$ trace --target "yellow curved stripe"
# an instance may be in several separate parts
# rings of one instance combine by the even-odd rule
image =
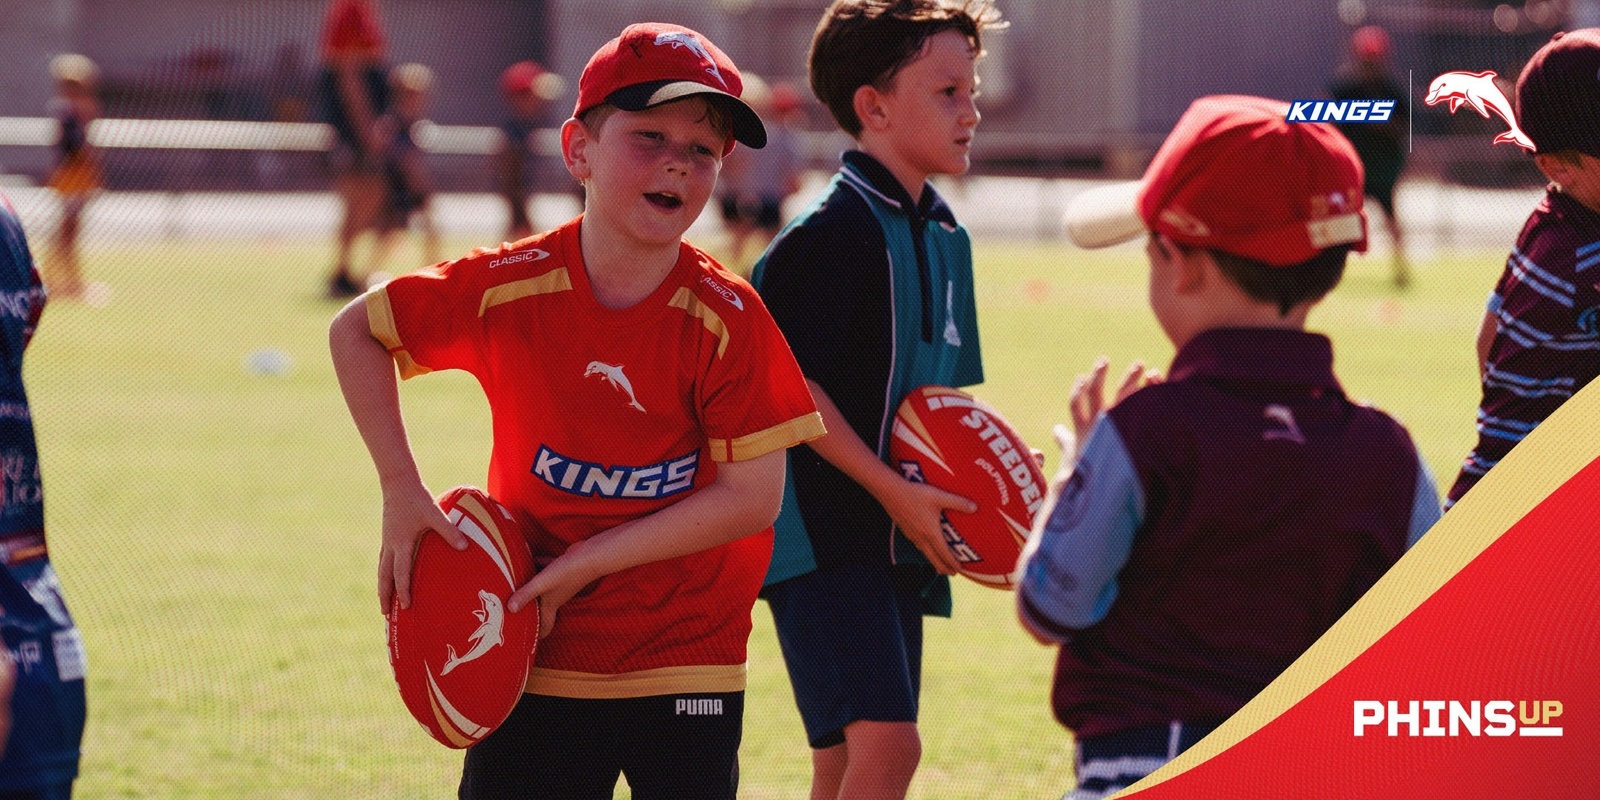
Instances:
[[[488,733],[488,729],[468,719],[452,706],[439,688],[430,669],[425,667],[425,673],[428,680],[430,706],[439,729],[455,748],[464,748]]]
[[[949,465],[935,439],[927,429],[918,412],[918,403],[913,402],[909,408],[905,409],[905,413],[898,414],[896,420],[908,429],[917,441],[909,443],[927,450],[941,467],[953,475],[954,471]],[[919,393],[924,399],[931,393],[928,389]]]
[[[730,335],[725,324],[718,314],[703,303],[686,287],[680,287],[669,301],[668,306],[681,309],[691,316],[700,319],[707,330],[719,339],[717,354],[718,358],[722,357],[729,343]]]
[[[1576,394],[1528,436],[1451,509],[1349,612],[1277,679],[1219,729],[1173,761],[1113,798],[1144,789],[1179,775],[1244,739],[1304,699],[1389,631],[1535,507],[1600,455],[1600,380]]]
[[[494,286],[484,292],[480,302],[479,317],[483,316],[490,307],[527,297],[570,290],[572,287],[567,269],[563,267],[555,269],[537,276]]]
[[[504,561],[508,565],[512,563],[510,549],[500,526],[501,519],[490,509],[481,504],[473,494],[464,494],[456,499],[456,505],[477,521],[494,542]]]
[[[384,346],[396,363],[402,380],[432,371],[413,360],[400,338],[391,305],[385,289],[380,288],[366,293],[365,301],[369,330],[372,336]]]

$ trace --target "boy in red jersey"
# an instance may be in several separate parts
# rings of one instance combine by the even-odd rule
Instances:
[[[391,360],[405,377],[438,369],[466,369],[484,386],[494,420],[488,491],[520,515],[542,569],[508,604],[513,615],[537,600],[542,612],[541,641],[524,698],[505,724],[466,753],[461,797],[610,798],[618,776],[625,775],[635,797],[734,798],[750,612],[770,556],[772,522],[781,503],[786,448],[824,433],[821,421],[786,343],[753,289],[680,238],[710,197],[723,156],[738,142],[759,148],[766,139],[760,118],[738,99],[743,84],[733,63],[699,33],[675,25],[632,25],[594,54],[582,76],[575,115],[561,129],[566,166],[586,188],[585,214],[553,231],[397,278],[340,311],[329,336],[345,400],[379,471],[384,499],[379,601],[408,603],[413,548],[430,530],[463,545],[461,535],[436,509],[406,442]]]

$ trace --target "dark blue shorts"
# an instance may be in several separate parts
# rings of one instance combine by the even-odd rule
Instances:
[[[67,782],[33,789],[10,791],[0,791],[0,800],[70,800],[72,795],[72,782]]]
[[[616,699],[576,699],[525,694],[505,722],[487,737],[467,750],[458,795],[463,800],[611,800],[618,778],[626,776],[634,800],[672,800],[676,798],[735,800],[738,781],[737,755],[741,739],[744,693],[728,693],[671,695]]]
[[[817,570],[767,587],[762,593],[773,613],[776,631],[811,748],[820,749],[843,744],[845,726],[858,721],[915,722],[917,718],[922,650],[922,591],[936,574],[928,567],[855,564]]]

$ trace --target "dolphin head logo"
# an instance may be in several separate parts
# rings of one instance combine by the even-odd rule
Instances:
[[[726,90],[727,84],[719,70],[713,57],[697,37],[691,33],[683,31],[669,31],[658,34],[655,38],[654,42],[657,46],[666,45],[676,48],[685,48],[692,52],[705,63],[705,71],[714,78]]]
[[[1424,103],[1430,107],[1446,101],[1451,114],[1465,104],[1485,118],[1490,118],[1491,112],[1509,125],[1509,130],[1495,136],[1494,143],[1510,142],[1530,151],[1536,150],[1534,143],[1520,128],[1516,120],[1513,107],[1494,80],[1498,74],[1493,71],[1473,72],[1454,71],[1441,74],[1431,82]]]

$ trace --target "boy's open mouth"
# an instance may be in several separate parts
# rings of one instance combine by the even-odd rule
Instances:
[[[678,197],[671,194],[656,192],[650,192],[645,194],[645,198],[654,205],[669,210],[674,210],[680,207],[684,202]]]

